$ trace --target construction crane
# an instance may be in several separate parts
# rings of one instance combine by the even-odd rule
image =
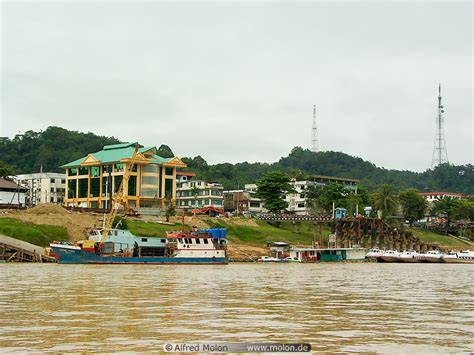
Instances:
[[[140,145],[137,143],[135,150],[129,163],[127,169],[125,169],[122,180],[117,191],[112,198],[112,204],[111,209],[107,217],[100,241],[99,246],[100,253],[102,254],[102,248],[103,244],[109,233],[112,227],[115,217],[117,216],[120,205],[124,207],[125,214],[129,213],[129,210],[127,200],[127,194],[124,193],[124,187],[127,186],[127,189],[131,173],[135,165],[138,155]]]

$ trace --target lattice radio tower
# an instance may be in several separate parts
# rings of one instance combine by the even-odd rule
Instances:
[[[313,105],[313,117],[312,136],[312,142],[311,151],[314,152],[318,152],[318,138],[317,134],[316,115],[316,105]]]
[[[448,158],[446,144],[444,134],[444,106],[442,105],[441,86],[439,83],[438,108],[438,114],[436,120],[436,133],[434,146],[431,167],[433,168],[438,165],[445,163],[449,163]]]

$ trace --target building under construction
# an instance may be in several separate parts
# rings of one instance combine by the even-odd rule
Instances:
[[[138,143],[127,143],[104,146],[102,150],[61,166],[66,170],[66,191],[65,206],[96,208],[110,208],[111,198],[119,188],[125,171],[130,163]],[[137,158],[130,174],[130,179],[123,188],[127,199],[128,208],[159,208],[163,206],[164,199],[168,197],[174,201],[176,197],[176,169],[186,167],[179,157],[165,158],[158,155],[156,147],[144,147],[140,145]]]

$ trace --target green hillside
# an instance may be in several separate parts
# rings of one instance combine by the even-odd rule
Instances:
[[[325,175],[361,179],[361,184],[372,190],[384,183],[391,184],[397,189],[415,188],[420,191],[448,191],[469,194],[474,194],[474,166],[470,164],[457,166],[446,164],[421,173],[381,168],[368,161],[344,153],[328,151],[315,153],[296,146],[287,156],[274,163],[250,163],[246,162],[234,164],[224,163],[209,165],[204,158],[199,155],[192,157],[186,157],[182,160],[189,165],[187,170],[196,172],[200,179],[222,183],[226,189],[234,189],[248,183],[254,183],[263,173],[273,170],[282,170],[296,178],[309,178],[313,175]],[[28,131],[13,138],[0,141],[0,159],[14,168],[17,173],[27,173],[38,172],[42,166],[43,171],[61,171],[59,166],[101,149],[104,145],[120,143],[118,139],[111,137],[98,136],[92,133],[83,133],[49,126],[46,130],[39,132]],[[163,156],[173,156],[172,149],[158,141],[155,145],[159,148],[159,154]],[[140,136],[135,139],[140,142]]]

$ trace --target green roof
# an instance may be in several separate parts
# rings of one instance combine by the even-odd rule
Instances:
[[[137,142],[131,143],[117,144],[104,146],[104,148],[100,151],[89,154],[92,156],[102,164],[119,162],[120,160],[128,158],[131,159],[133,156]],[[153,160],[150,162],[160,164],[164,162],[170,161],[172,159],[166,159],[156,155],[156,147],[140,147],[138,152],[142,153],[149,152],[153,154]],[[61,166],[61,168],[67,168],[80,166],[83,161],[87,158],[87,156],[68,163]]]

